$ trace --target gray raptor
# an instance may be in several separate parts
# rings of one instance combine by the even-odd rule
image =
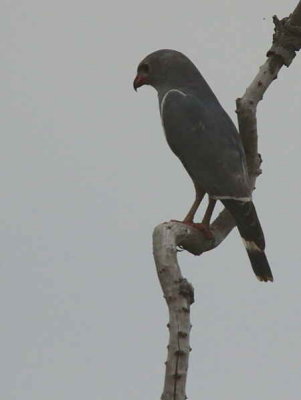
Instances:
[[[246,248],[253,269],[259,281],[273,281],[273,277],[264,251],[265,243],[263,232],[252,200],[244,150],[237,129],[196,67],[186,56],[176,50],[157,50],[144,58],[138,67],[134,85],[135,90],[145,84],[153,86],[158,92],[159,104],[161,117],[167,141],[171,149],[181,161],[193,181],[196,192],[196,199],[183,222],[203,229],[205,234],[210,237],[209,224],[216,200],[220,200],[233,217]],[[209,203],[202,224],[194,224],[193,219],[198,207],[206,192],[209,197]]]

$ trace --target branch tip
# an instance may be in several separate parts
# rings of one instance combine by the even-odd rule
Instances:
[[[292,22],[294,14],[293,14],[280,20],[278,18],[275,14],[273,17],[274,27],[273,42],[272,46],[267,53],[267,57],[271,57],[275,56],[279,57],[284,65],[288,67],[296,55],[296,52],[300,50],[301,46],[301,27],[293,24]]]

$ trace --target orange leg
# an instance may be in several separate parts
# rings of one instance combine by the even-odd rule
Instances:
[[[186,216],[183,221],[171,220],[177,222],[181,222],[194,227],[199,230],[202,231],[206,238],[210,240],[213,236],[209,228],[210,221],[216,202],[217,201],[209,197],[209,202],[203,219],[201,223],[195,223],[193,222],[195,214],[200,204],[204,197],[205,192],[196,185],[195,186],[196,192],[196,196],[195,200]]]
[[[211,240],[213,237],[212,232],[211,232],[209,227],[210,221],[216,202],[217,201],[209,197],[209,202],[203,219],[201,223],[194,223],[193,220],[188,220],[184,219],[183,223],[185,223],[201,231],[208,240]],[[190,213],[192,214],[194,210],[194,212],[193,217],[195,213],[194,209],[194,205],[197,204],[197,198],[196,200],[188,214],[186,218],[190,217]],[[197,207],[200,204],[198,203]]]
[[[205,192],[201,190],[196,186],[195,185],[196,191],[196,196],[195,200],[186,216],[183,221],[185,223],[193,223],[194,217],[197,210],[205,194]]]
[[[209,197],[209,201],[208,206],[205,213],[204,217],[202,221],[202,225],[203,224],[208,228],[209,228],[210,222],[211,217],[216,203],[216,200]]]

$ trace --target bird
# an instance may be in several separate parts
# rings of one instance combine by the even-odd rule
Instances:
[[[167,142],[174,154],[179,158],[194,184],[196,197],[189,211],[182,222],[202,230],[208,239],[213,236],[209,228],[210,220],[217,200],[221,202],[233,217],[246,249],[253,270],[259,281],[273,281],[273,276],[265,252],[265,240],[263,232],[252,198],[252,192],[247,168],[245,152],[238,132],[233,122],[221,105],[213,92],[193,62],[181,52],[169,49],[161,49],[149,54],[139,63],[133,85],[135,90],[144,85],[151,85],[158,92],[159,107],[162,124]],[[209,201],[202,223],[198,224],[194,222],[194,216],[201,202],[207,193]]]

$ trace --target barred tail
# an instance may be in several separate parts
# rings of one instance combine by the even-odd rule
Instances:
[[[260,281],[273,281],[273,276],[266,256],[264,251],[265,247],[265,241],[264,236],[253,202],[249,201],[245,202],[232,199],[225,199],[221,200],[224,205],[232,215],[237,225],[240,234],[243,240],[245,246],[254,272]]]

